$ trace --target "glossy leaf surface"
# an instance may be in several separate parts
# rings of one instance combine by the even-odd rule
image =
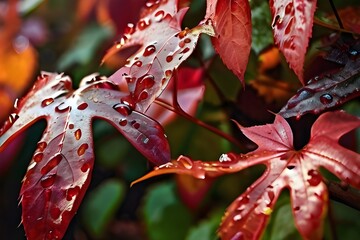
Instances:
[[[89,184],[94,160],[92,133],[92,119],[97,118],[106,120],[120,132],[144,155],[155,164],[162,164],[168,162],[170,158],[170,153],[168,144],[162,128],[157,122],[131,109],[126,105],[120,103],[120,99],[124,94],[117,90],[117,86],[105,79],[94,75],[84,78],[79,89],[73,91],[71,80],[66,76],[44,72],[39,78],[33,88],[17,105],[16,112],[10,115],[9,119],[0,131],[0,151],[13,138],[39,119],[46,119],[48,124],[38,145],[23,181],[21,192],[22,212],[22,219],[28,239],[59,239],[63,236],[70,221],[77,209]]]
[[[301,82],[304,84],[303,77],[303,69],[306,50],[312,33],[313,19],[317,1],[297,0],[270,0],[270,6],[273,17],[273,21],[272,24],[275,42],[284,55],[287,61]]]
[[[245,0],[207,0],[207,12],[205,18],[212,20],[215,29],[216,37],[212,39],[214,47],[227,67],[234,72],[235,75],[243,82],[246,68],[251,47],[251,15],[249,1]]]
[[[323,167],[335,174],[341,180],[360,189],[360,155],[339,145],[337,142],[342,135],[360,126],[360,119],[342,112],[328,112],[319,117],[312,127],[310,141],[303,149],[296,151],[293,146],[293,136],[290,128],[285,119],[278,115],[273,124],[246,128],[239,126],[243,133],[259,146],[256,150],[247,154],[238,155],[231,153],[222,155],[217,162],[209,162],[193,161],[181,155],[177,160],[159,167],[139,180],[167,173],[188,174],[200,179],[236,172],[257,164],[264,164],[267,168],[263,175],[229,206],[218,231],[222,239],[256,239],[260,238],[281,191],[285,188],[290,188],[292,209],[296,226],[302,236],[307,239],[322,239],[323,218],[326,213],[328,198],[327,190],[318,167]]]
[[[104,60],[109,56],[122,49],[137,45],[141,46],[138,51],[127,60],[127,64],[116,73],[109,78],[114,82],[120,83],[124,77],[128,84],[129,96],[123,98],[122,101],[138,111],[143,112],[147,110],[150,105],[162,92],[166,87],[174,71],[182,62],[188,58],[195,48],[200,34],[205,33],[213,35],[213,27],[208,23],[203,23],[191,29],[181,30],[181,23],[187,9],[177,10],[177,0],[167,1],[148,1],[145,8],[142,12],[142,17],[136,25],[129,24],[122,39],[113,47],[109,51]]]

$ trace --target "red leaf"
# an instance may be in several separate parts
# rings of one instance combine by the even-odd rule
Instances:
[[[257,164],[264,164],[267,168],[264,174],[230,205],[223,219],[219,232],[221,239],[259,239],[265,227],[277,199],[283,188],[290,188],[291,201],[295,223],[301,235],[306,239],[322,239],[323,218],[325,214],[328,200],[328,194],[318,167],[324,167],[336,175],[339,179],[360,189],[360,155],[338,144],[339,138],[346,133],[360,126],[360,119],[340,111],[338,112],[329,112],[321,115],[312,127],[310,141],[302,150],[294,150],[292,142],[293,136],[290,128],[286,121],[281,116],[277,115],[274,124],[245,128],[240,126],[242,132],[259,146],[256,150],[247,154],[236,155],[231,153],[222,155],[218,162],[209,162],[193,161],[181,155],[177,160],[159,167],[136,182],[155,176],[168,173],[188,174],[201,179],[236,172]]]
[[[42,118],[46,119],[48,124],[26,173],[21,191],[21,200],[23,209],[22,219],[28,239],[58,239],[62,238],[71,219],[75,213],[82,199],[89,184],[94,158],[92,136],[92,119],[100,118],[109,122],[120,132],[143,154],[151,161],[158,165],[170,161],[170,154],[169,147],[162,128],[158,123],[138,112],[130,110],[128,106],[118,102],[125,94],[118,91],[116,86],[104,78],[92,75],[82,80],[79,90],[73,90],[71,81],[68,77],[56,74],[44,73],[38,80],[33,88],[19,103],[16,111],[0,130],[0,151],[4,150],[4,145],[36,121]]]
[[[202,33],[213,34],[213,27],[205,22],[192,29],[181,30],[181,22],[188,8],[177,11],[177,0],[169,0],[167,1],[148,1],[146,5],[147,7],[142,13],[143,18],[139,20],[136,26],[129,25],[123,37],[118,44],[111,48],[104,58],[105,60],[117,51],[136,45],[141,45],[140,49],[131,57],[127,60],[127,64],[109,79],[118,84],[122,82],[121,78],[125,78],[127,82],[130,94],[122,99],[124,103],[127,103],[136,110],[140,112],[146,111],[150,105],[162,92],[166,87],[175,69],[184,61],[188,58],[195,48],[200,34]]]
[[[227,67],[234,72],[234,73],[243,83],[244,79],[244,76],[251,48],[251,12],[249,2],[248,0],[207,0],[207,10],[205,19],[210,18],[213,22],[217,37],[212,39],[214,47]]]
[[[284,55],[287,61],[301,82],[304,84],[303,77],[303,69],[306,50],[312,33],[313,19],[317,1],[295,0],[270,0],[270,6],[273,17],[273,22],[272,24],[275,42]]]

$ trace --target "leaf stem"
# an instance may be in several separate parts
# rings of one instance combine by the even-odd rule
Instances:
[[[325,182],[328,188],[329,194],[329,195],[331,199],[344,204],[357,210],[360,211],[360,193],[356,192],[355,191],[348,187],[344,187],[343,184],[327,180]]]
[[[340,28],[343,29],[344,29],[343,24],[339,15],[338,14],[337,10],[333,1],[334,0],[329,0],[329,2],[334,13]]]

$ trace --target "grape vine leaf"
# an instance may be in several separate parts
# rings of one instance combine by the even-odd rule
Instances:
[[[125,104],[120,103],[120,99],[126,94],[119,91],[113,83],[102,77],[91,75],[83,79],[78,90],[73,90],[71,79],[61,74],[43,73],[36,82],[32,90],[21,100],[16,105],[16,112],[10,115],[9,119],[0,130],[0,153],[4,150],[6,145],[14,138],[37,120],[46,119],[48,123],[27,170],[21,190],[22,220],[28,239],[61,239],[71,219],[76,212],[89,184],[94,158],[91,126],[93,118],[99,118],[107,121],[126,137],[142,154],[155,164],[162,164],[170,161],[170,153],[169,146],[161,126],[155,121],[139,112],[133,111]]]
[[[213,23],[216,35],[216,37],[211,39],[216,51],[220,56],[227,67],[243,82],[245,73],[251,48],[252,29],[251,20],[251,10],[248,0],[207,0],[207,7],[205,19],[210,19]]]
[[[303,77],[303,69],[306,50],[312,33],[313,19],[317,1],[295,0],[270,0],[270,8],[272,13],[273,19],[272,25],[274,38],[276,44],[284,55],[287,61],[301,82],[304,84]]]
[[[155,1],[146,1],[145,8],[141,14],[142,17],[136,25],[130,24],[124,32],[124,35],[116,45],[109,49],[108,53],[105,55],[104,60],[118,51],[137,45],[141,46],[138,51],[127,60],[127,64],[116,72],[116,73],[108,78],[115,83],[121,83],[123,77],[127,82],[130,94],[121,100],[139,112],[145,112],[153,101],[160,95],[167,85],[173,74],[173,72],[182,62],[188,58],[195,48],[199,37],[201,33],[214,34],[212,24],[207,22],[202,23],[191,29],[186,28],[181,31],[181,22],[188,8],[177,10],[177,0]]]
[[[360,96],[360,40],[346,39],[346,37],[342,36],[330,48],[329,52],[325,55],[324,59],[338,64],[342,67],[338,69],[332,69],[331,72],[326,72],[309,80],[305,86],[298,90],[298,91],[287,103],[280,111],[279,114],[286,118],[292,117],[296,116],[298,118],[307,113],[312,113],[317,114],[325,110],[336,107],[350,100]]]
[[[267,168],[263,175],[229,206],[220,226],[219,233],[222,239],[259,239],[266,225],[268,219],[283,188],[289,188],[291,197],[292,210],[297,228],[304,239],[321,239],[322,233],[323,219],[326,212],[328,197],[326,186],[319,171],[319,167],[323,167],[334,173],[341,180],[360,189],[360,155],[338,144],[339,138],[346,133],[360,126],[360,119],[341,111],[323,113],[312,126],[310,142],[300,150],[295,150],[293,146],[293,137],[289,124],[278,114],[273,124],[244,128],[246,127],[239,126],[243,133],[258,145],[257,149],[249,153],[239,155],[232,153],[221,155],[218,162],[211,162],[193,161],[186,157],[181,156],[176,160],[158,167],[153,171],[133,183],[155,176],[168,173],[188,174],[201,179],[237,172],[257,164],[264,164]]]

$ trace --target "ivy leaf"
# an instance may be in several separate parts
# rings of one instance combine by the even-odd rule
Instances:
[[[207,0],[207,10],[205,19],[211,19],[214,25],[216,36],[212,41],[215,49],[227,67],[243,82],[244,80],[244,76],[251,48],[252,29],[251,28],[251,12],[249,2],[248,0]]]
[[[323,113],[312,126],[310,142],[302,149],[297,151],[293,146],[293,137],[289,124],[278,114],[273,124],[246,128],[239,126],[243,133],[258,145],[257,149],[251,153],[237,155],[232,153],[222,155],[218,162],[211,162],[191,161],[188,157],[180,156],[178,160],[158,167],[152,172],[137,181],[141,181],[150,177],[168,173],[188,174],[201,179],[236,172],[257,164],[264,164],[267,168],[263,175],[229,206],[221,224],[219,231],[221,239],[259,239],[265,227],[269,217],[282,189],[286,188],[290,190],[292,209],[296,227],[304,239],[321,239],[322,233],[323,219],[326,212],[328,197],[326,186],[319,171],[319,167],[324,167],[333,173],[344,182],[360,189],[360,155],[338,144],[339,138],[346,133],[360,126],[360,119],[339,111]]]
[[[352,99],[360,96],[360,41],[351,39],[352,44],[344,43],[345,38],[340,38],[331,48],[325,59],[338,64],[343,68],[336,70],[333,69],[331,73],[324,73],[309,80],[307,85],[298,90],[297,94],[292,97],[280,111],[279,114],[286,118],[295,116],[299,118],[303,115],[310,112],[315,114],[340,105]]]
[[[270,0],[270,6],[273,18],[272,24],[274,37],[275,42],[284,55],[287,61],[301,82],[304,84],[303,77],[303,69],[306,50],[312,33],[313,19],[317,1],[295,0]]]
[[[170,150],[162,128],[158,123],[138,112],[132,110],[126,105],[120,103],[120,98],[126,95],[117,90],[117,86],[104,78],[92,76],[83,79],[79,89],[73,91],[71,80],[66,76],[50,73],[44,73],[39,78],[31,91],[18,103],[16,112],[11,115],[0,131],[0,152],[4,151],[4,147],[12,139],[36,121],[42,119],[47,120],[48,125],[38,145],[23,181],[21,190],[22,214],[22,219],[28,239],[61,239],[71,219],[76,212],[89,184],[94,158],[91,126],[93,118],[99,118],[107,121],[126,137],[139,151],[155,164],[162,164],[168,162],[170,158]]]
[[[142,17],[136,25],[129,24],[120,41],[108,51],[104,58],[104,61],[110,56],[119,51],[127,48],[140,45],[138,51],[127,60],[127,64],[110,77],[110,80],[116,83],[121,83],[123,77],[126,80],[130,94],[121,100],[139,112],[145,112],[150,105],[162,92],[166,87],[173,74],[173,71],[184,61],[188,58],[195,48],[199,37],[201,33],[206,33],[213,36],[213,27],[208,23],[201,23],[192,29],[185,28],[181,31],[181,22],[188,8],[177,10],[177,0],[169,0],[167,1],[148,1],[145,8],[141,14]]]

